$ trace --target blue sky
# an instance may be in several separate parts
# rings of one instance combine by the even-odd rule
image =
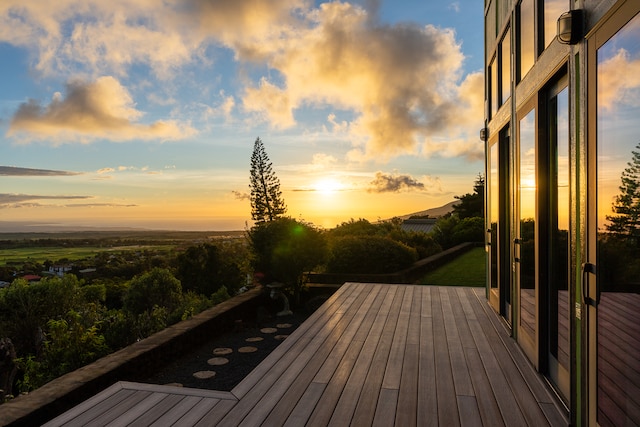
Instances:
[[[125,226],[155,228],[224,230],[244,228],[251,215],[248,194],[250,156],[256,136],[262,139],[279,178],[289,215],[329,228],[351,218],[384,219],[443,205],[472,190],[473,180],[483,169],[483,146],[477,135],[483,120],[482,58],[483,54],[482,1],[401,1],[310,2],[301,0],[215,0],[133,1],[63,0],[55,2],[6,0],[0,6],[0,220],[71,226]]]

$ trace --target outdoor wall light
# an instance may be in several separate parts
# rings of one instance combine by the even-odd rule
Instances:
[[[488,128],[484,127],[485,128],[481,128],[479,133],[480,135],[480,139],[485,142],[487,141],[488,137]]]
[[[557,37],[560,43],[573,45],[577,43],[582,39],[583,17],[583,9],[575,9],[564,13],[557,19]]]

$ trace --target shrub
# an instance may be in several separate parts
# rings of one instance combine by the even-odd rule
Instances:
[[[404,244],[386,237],[374,236],[348,236],[334,240],[329,260],[327,266],[327,271],[331,273],[370,273],[374,274],[395,272],[410,267],[418,258],[417,251]]]
[[[150,271],[139,276],[134,277],[131,281],[125,298],[124,305],[125,310],[135,314],[139,314],[151,312],[156,307],[166,308],[170,312],[177,308],[181,301],[182,293],[182,289],[180,281],[174,277],[172,273],[166,269],[155,268]]]
[[[352,219],[337,226],[329,232],[332,237],[359,236],[369,236],[379,234],[383,231],[379,226],[372,224],[367,220],[362,218],[358,220]]]
[[[178,269],[177,274],[185,290],[190,290],[209,297],[223,286],[234,292],[243,285],[245,278],[245,273],[241,264],[246,255],[242,253],[242,247],[233,244],[221,246],[207,243],[189,247],[185,252],[178,256]]]
[[[484,242],[484,218],[480,217],[468,217],[463,219],[454,227],[452,239],[455,245],[467,242]]]

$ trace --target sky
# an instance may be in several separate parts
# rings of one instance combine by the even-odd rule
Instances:
[[[0,223],[26,222],[35,229],[48,225],[193,230],[241,230],[250,225],[249,172],[254,140],[261,138],[280,183],[288,215],[327,229],[354,218],[376,221],[444,205],[473,190],[473,182],[484,169],[479,129],[483,126],[483,1],[374,0],[319,2],[300,0],[61,0],[1,0],[0,11]]]

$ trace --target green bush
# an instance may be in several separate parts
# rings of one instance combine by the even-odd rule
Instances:
[[[330,236],[335,238],[349,236],[369,236],[379,234],[384,231],[377,225],[371,224],[368,220],[364,219],[355,220],[351,219],[350,221],[342,223],[329,231]]]
[[[453,239],[454,245],[469,242],[484,242],[484,218],[478,217],[468,217],[459,221],[453,229]]]
[[[409,246],[386,237],[374,236],[348,236],[333,240],[330,257],[327,266],[327,271],[331,273],[370,273],[374,274],[395,272],[410,267],[418,258],[417,251]]]
[[[139,276],[134,277],[131,281],[124,302],[124,309],[129,312],[135,314],[149,313],[157,307],[166,308],[170,313],[180,305],[182,294],[182,289],[180,281],[174,277],[172,273],[166,269],[155,268],[150,271]]]
[[[461,220],[456,214],[441,217],[437,222],[433,231],[430,233],[436,242],[440,244],[443,249],[447,249],[462,243],[471,242],[484,242],[484,218],[478,217],[469,217]]]
[[[390,237],[395,240],[415,249],[417,252],[419,260],[438,253],[442,251],[442,248],[430,235],[423,233],[398,229],[390,233]]]
[[[249,257],[245,247],[237,244],[230,244],[218,246],[206,243],[190,247],[183,253],[178,256],[177,262],[178,266],[177,275],[185,290],[190,290],[209,297],[223,286],[233,293],[244,284],[246,269],[242,262]]]
[[[0,333],[11,338],[19,354],[34,353],[39,345],[34,338],[39,335],[39,331],[44,330],[48,321],[52,319],[57,320],[62,318],[70,311],[76,308],[81,302],[80,282],[74,275],[66,275],[62,278],[57,277],[45,278],[35,283],[29,283],[22,279],[17,279],[8,287],[0,290]]]
[[[106,299],[106,286],[102,284],[93,284],[87,285],[81,287],[80,289],[83,299],[86,303],[104,303]]]

